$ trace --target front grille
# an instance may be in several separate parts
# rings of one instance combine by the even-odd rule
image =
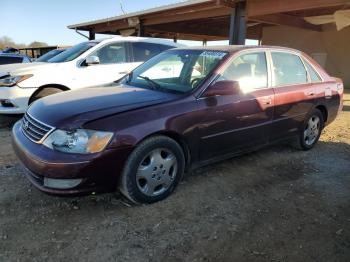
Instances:
[[[54,128],[39,121],[34,118],[27,113],[23,117],[22,121],[22,125],[21,125],[23,133],[32,141],[36,143],[39,143],[43,141],[46,137]]]

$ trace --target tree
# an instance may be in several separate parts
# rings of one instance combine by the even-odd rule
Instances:
[[[36,41],[33,42],[28,45],[17,43],[14,42],[11,38],[6,36],[2,36],[1,38],[0,36],[0,50],[1,50],[7,47],[21,48],[30,47],[37,47],[48,46],[48,44],[44,42],[40,42]]]
[[[41,42],[35,41],[31,43],[27,46],[30,47],[39,47],[48,46],[48,44],[44,42]]]

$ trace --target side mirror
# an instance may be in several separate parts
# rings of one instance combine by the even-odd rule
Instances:
[[[220,81],[216,82],[212,85],[208,87],[204,94],[205,97],[217,96],[234,95],[238,94],[240,93],[240,89],[239,82],[237,81],[231,81],[223,80],[225,81]]]
[[[86,59],[86,64],[89,65],[93,65],[100,64],[100,61],[98,56],[88,56]]]

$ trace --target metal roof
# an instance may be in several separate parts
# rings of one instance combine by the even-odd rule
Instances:
[[[122,15],[110,17],[108,18],[95,20],[71,25],[68,26],[69,29],[74,29],[79,27],[83,27],[100,23],[109,22],[111,21],[125,19],[153,13],[155,13],[167,10],[172,9],[180,8],[203,3],[208,3],[213,1],[211,0],[189,0],[187,1],[183,1],[178,3],[161,6],[149,9],[129,13]]]

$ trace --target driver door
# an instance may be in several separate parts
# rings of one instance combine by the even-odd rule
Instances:
[[[205,117],[199,126],[200,142],[200,159],[203,161],[216,157],[248,150],[250,148],[260,146],[268,143],[270,126],[272,122],[274,102],[274,94],[273,89],[269,87],[269,79],[268,75],[266,53],[261,51],[257,52],[245,53],[234,59],[229,64],[216,81],[238,81],[241,90],[237,94],[207,97],[201,97],[198,101],[200,109]]]

